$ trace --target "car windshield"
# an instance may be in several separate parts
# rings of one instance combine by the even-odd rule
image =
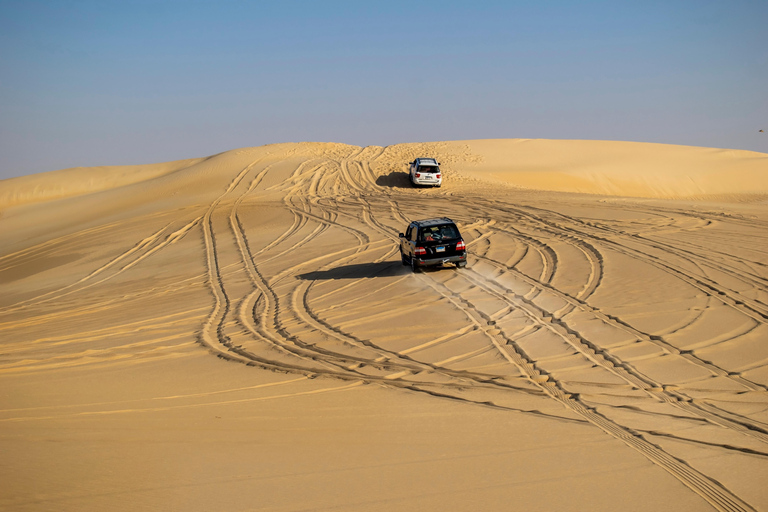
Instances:
[[[421,232],[420,239],[423,241],[436,241],[459,238],[458,231],[454,225],[441,225],[437,226],[431,226],[423,228]]]
[[[434,173],[438,172],[438,168],[433,166],[420,166],[419,169],[420,172],[430,173]]]

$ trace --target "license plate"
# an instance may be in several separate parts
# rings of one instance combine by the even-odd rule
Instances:
[[[436,252],[445,252],[445,246],[437,246],[436,248]]]

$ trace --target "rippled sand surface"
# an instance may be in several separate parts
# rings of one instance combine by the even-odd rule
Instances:
[[[206,158],[146,166],[64,170],[0,182],[0,507],[5,510],[603,510],[768,510],[768,154],[631,143],[515,140],[412,144],[363,148],[338,144],[283,144],[235,150]],[[414,273],[401,263],[396,239],[410,220],[448,215],[459,225],[470,252],[468,267],[428,269]],[[413,190],[408,182],[405,163],[416,157],[437,157],[443,166],[444,187]]]

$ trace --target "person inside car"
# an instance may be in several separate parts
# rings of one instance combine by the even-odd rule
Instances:
[[[431,227],[433,228],[429,228],[423,232],[423,236],[425,241],[433,241],[438,240],[440,239],[440,235],[437,229],[438,228]]]

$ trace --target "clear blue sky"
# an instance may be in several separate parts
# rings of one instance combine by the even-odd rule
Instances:
[[[68,167],[149,163],[202,156],[240,147],[292,141],[330,141],[361,145],[485,138],[537,138],[625,140],[768,151],[768,1],[501,1],[304,1],[258,2],[236,1],[18,1],[0,0],[0,179]]]

